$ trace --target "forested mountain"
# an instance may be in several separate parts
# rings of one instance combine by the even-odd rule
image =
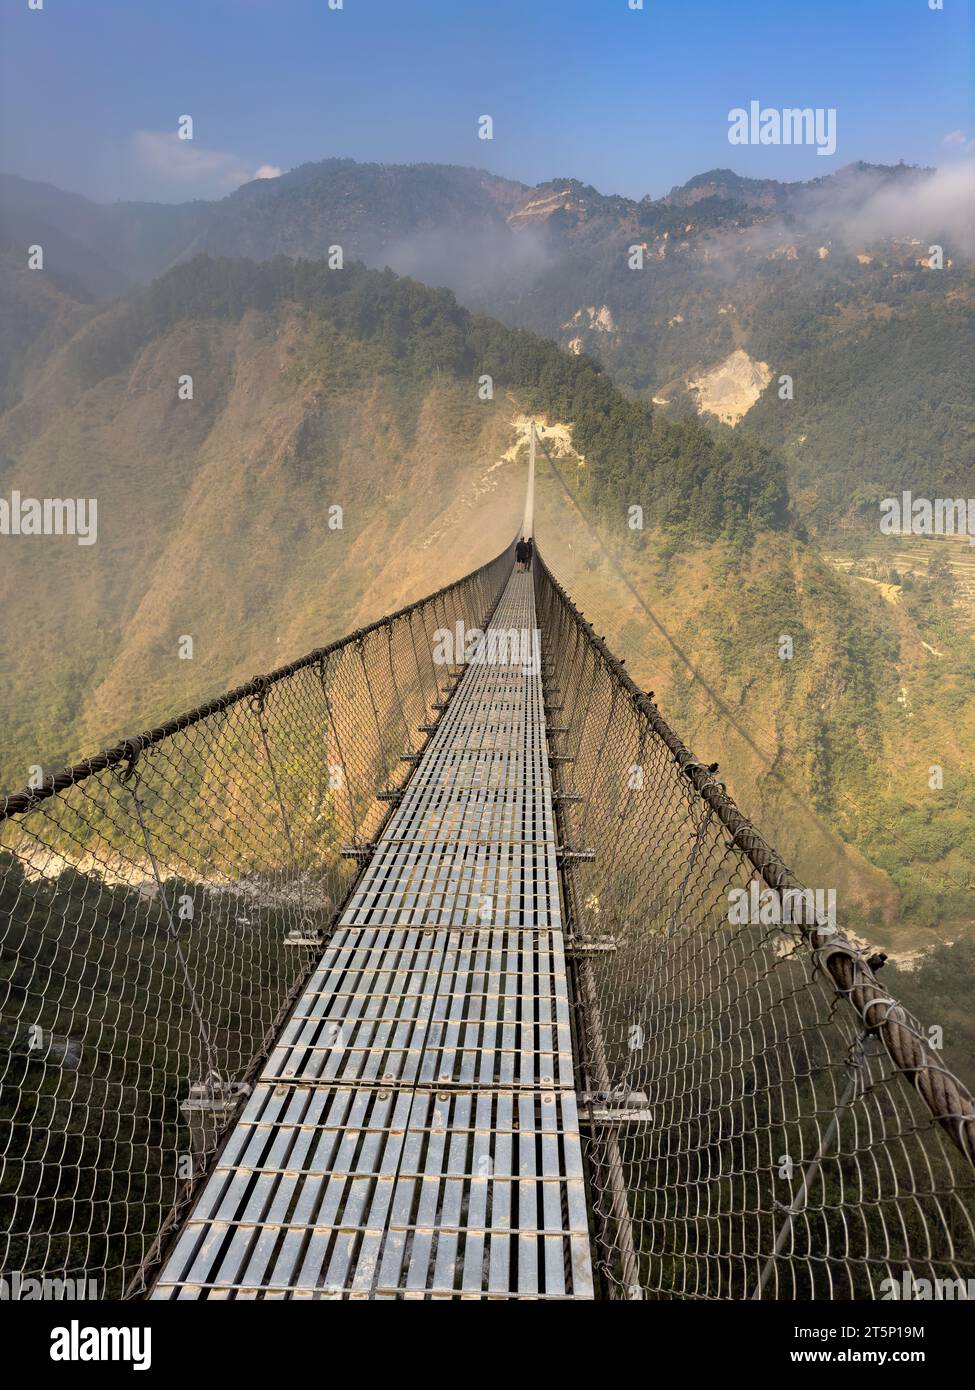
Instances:
[[[574,249],[587,248],[591,258],[625,249],[626,238],[650,238],[656,255],[667,240],[704,243],[710,233],[759,226],[836,234],[873,206],[879,195],[907,195],[926,186],[935,172],[900,166],[853,165],[825,178],[794,184],[746,178],[725,169],[702,173],[660,198],[606,195],[572,177],[555,178],[533,187],[471,168],[435,164],[381,165],[336,158],[302,165],[275,179],[255,179],[219,201],[178,204],[119,203],[100,206],[78,195],[10,175],[0,175],[0,232],[13,242],[38,242],[43,232],[58,238],[58,259],[75,267],[93,297],[108,298],[124,285],[149,281],[180,260],[204,251],[214,255],[321,257],[331,244],[342,244],[348,258],[400,270],[455,289],[493,291],[504,301],[502,278],[510,295],[546,276],[555,261]]]
[[[674,415],[696,409],[735,424],[748,412],[751,429],[784,448],[794,501],[811,526],[856,520],[873,527],[877,503],[910,470],[917,481],[945,477],[962,491],[975,489],[970,406],[961,375],[971,340],[975,278],[962,213],[969,190],[963,176],[899,166],[855,165],[807,184],[748,179],[724,169],[703,173],[661,198],[626,199],[566,178],[531,187],[472,169],[435,165],[366,165],[335,158],[247,184],[223,200],[176,205],[118,204],[108,207],[9,176],[0,181],[0,228],[14,260],[27,244],[45,243],[45,267],[54,283],[75,300],[104,300],[195,255],[318,258],[340,245],[347,261],[355,258],[453,288],[466,305],[604,363],[618,386]],[[46,317],[16,300],[8,333],[17,349],[27,354]],[[781,401],[778,384],[783,373],[793,378],[793,400]],[[943,247],[944,269],[928,269],[928,248]],[[634,246],[642,250],[643,269],[630,268]]]
[[[202,201],[180,204],[120,202],[106,206],[48,185],[0,173],[0,236],[19,245],[50,243],[45,266],[52,273],[73,274],[84,292],[94,298],[109,299],[125,288],[154,278],[183,255],[211,215],[214,204]]]
[[[60,274],[39,274],[29,270],[21,247],[0,240],[0,300],[4,310],[0,317],[0,411],[15,402],[31,369],[42,364],[52,351],[89,317],[98,311],[87,294],[72,277]]]
[[[975,780],[971,757],[975,734],[975,610],[959,608],[950,574],[941,569],[896,592],[839,572],[789,529],[761,532],[749,543],[701,539],[678,549],[666,534],[629,531],[623,512],[605,519],[596,536],[585,526],[546,466],[540,473],[535,518],[543,554],[580,608],[642,687],[651,689],[662,712],[702,761],[718,763],[717,775],[805,883],[834,890],[842,927],[871,952],[880,948],[891,956],[881,978],[918,1016],[945,1026],[945,1060],[975,1085],[975,1020],[966,1002],[975,938],[971,891],[975,878]],[[575,488],[572,460],[558,462],[563,481]],[[624,584],[606,554],[617,556],[632,586]]]
[[[779,455],[743,434],[717,438],[696,420],[657,421],[650,406],[625,398],[594,363],[460,307],[451,293],[353,264],[333,271],[322,261],[249,261],[198,257],[92,318],[26,378],[21,399],[0,418],[0,495],[98,498],[98,544],[80,547],[72,537],[8,537],[0,588],[5,783],[23,782],[29,763],[56,764],[254,673],[396,606],[500,551],[517,525],[517,486],[507,486],[494,507],[500,464],[511,455],[513,414],[528,408],[573,424],[583,488],[597,513],[636,503],[680,545],[713,534],[739,538],[788,524],[785,482]],[[455,519],[478,498],[473,538]],[[194,636],[193,659],[178,657],[178,638]],[[179,396],[191,377],[192,400]],[[494,398],[481,399],[489,376]]]
[[[972,398],[972,364],[975,359],[975,295],[959,294],[943,301],[919,296],[884,314],[859,314],[838,325],[831,340],[821,333],[805,353],[796,349],[779,363],[798,382],[795,400],[785,405],[779,400],[774,382],[745,416],[746,426],[786,449],[791,482],[804,514],[825,524],[831,517],[854,514],[876,531],[879,499],[907,490],[924,497],[975,495],[975,410]]]
[[[361,266],[280,257],[262,262],[199,255],[103,308],[10,261],[20,304],[39,323],[0,417],[0,494],[98,498],[98,544],[82,548],[70,537],[7,539],[0,574],[2,782],[21,786],[32,763],[49,770],[289,659],[452,579],[503,548],[517,526],[525,456],[515,426],[526,410],[562,427],[549,446],[560,482],[540,459],[539,542],[580,603],[699,754],[717,760],[729,786],[808,881],[838,888],[845,921],[903,958],[947,940],[968,940],[972,833],[972,634],[946,574],[936,571],[894,601],[822,562],[797,513],[816,516],[811,488],[831,497],[767,395],[751,414],[784,448],[759,441],[748,424],[720,428],[623,393],[594,359],[460,306],[452,293]],[[871,317],[836,305],[837,279],[820,279],[820,309],[801,331],[789,316],[791,276],[832,273],[819,255],[809,266],[785,256],[770,261],[783,326],[771,329],[793,345],[799,412],[836,391],[825,315],[838,313],[872,395],[837,401],[851,431],[864,398],[879,413],[909,361],[888,326],[904,313],[933,358],[917,387],[918,408],[930,404],[943,324],[958,323],[946,350],[960,351],[969,320],[962,296],[946,299],[888,276],[900,303]],[[623,556],[642,597],[664,618],[671,643],[620,587],[564,489]],[[814,427],[836,441],[834,506],[843,502],[839,430],[824,408]],[[948,774],[937,801],[926,778],[933,763]],[[869,483],[882,477],[883,457],[863,452]],[[796,645],[789,662],[778,655],[783,633]],[[643,530],[629,527],[632,506],[643,507]],[[790,505],[789,468],[800,485]]]

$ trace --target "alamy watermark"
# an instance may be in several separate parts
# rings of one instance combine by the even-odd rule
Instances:
[[[0,1278],[0,1301],[57,1301],[96,1300],[100,1298],[99,1286],[96,1280],[83,1274],[78,1277],[56,1276],[34,1277],[26,1276],[19,1270]]]
[[[93,545],[97,539],[97,499],[48,498],[40,499],[22,496],[19,491],[13,490],[9,500],[0,496],[0,535],[7,536],[75,536],[79,545]]]
[[[763,108],[758,100],[752,100],[747,108],[735,108],[728,112],[728,141],[735,145],[815,145],[818,156],[832,156],[837,149],[836,108]]]
[[[453,628],[438,628],[433,635],[433,660],[436,665],[485,665],[517,668],[521,674],[538,675],[541,670],[540,632],[536,629],[509,629],[489,627],[486,631],[476,628],[466,628],[462,621],[458,621]]]
[[[934,498],[914,497],[910,491],[904,491],[900,498],[892,497],[881,500],[880,531],[886,535],[967,535],[975,545],[975,498]]]
[[[756,879],[752,879],[746,887],[736,887],[728,889],[728,922],[733,925],[774,925],[827,926],[836,931],[837,921],[835,889],[786,889],[776,890],[764,886]]]
[[[131,1362],[134,1371],[148,1370],[151,1366],[151,1328],[124,1326],[84,1326],[75,1318],[66,1325],[53,1328],[51,1334],[50,1360],[55,1361],[82,1362]]]
[[[950,1278],[942,1279],[917,1278],[910,1270],[905,1270],[899,1278],[889,1277],[880,1282],[881,1300],[930,1301],[966,1301],[975,1300],[975,1279]]]

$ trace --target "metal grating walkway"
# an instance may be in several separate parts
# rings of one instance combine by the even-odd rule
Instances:
[[[536,664],[511,663],[509,648],[492,661],[467,666],[399,805],[158,1277],[154,1298],[593,1298],[587,1210],[573,1072],[568,995],[541,677]],[[492,630],[536,634],[532,576],[513,573],[493,619]]]

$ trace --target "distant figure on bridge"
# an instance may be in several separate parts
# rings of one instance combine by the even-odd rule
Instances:
[[[530,570],[534,552],[533,541],[532,537],[530,535],[526,540],[527,554],[526,569]]]
[[[523,536],[518,541],[516,545],[516,567],[518,571],[523,572],[527,569],[530,558],[530,548],[528,543]]]

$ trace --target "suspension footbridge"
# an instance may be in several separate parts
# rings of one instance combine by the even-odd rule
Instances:
[[[515,569],[513,549],[437,594],[0,801],[3,1092],[0,1239],[5,1277],[94,1282],[103,1297],[333,1299],[863,1299],[883,1297],[890,1282],[975,1278],[975,1103],[914,1020],[883,987],[866,953],[816,914],[814,900],[587,623],[537,552],[529,573]],[[801,909],[764,922],[728,912],[733,892],[754,884]]]
[[[311,1293],[383,1298],[419,1296],[592,1297],[588,1221],[573,1067],[569,998],[541,677],[521,634],[536,633],[531,576],[516,572],[508,581],[491,623],[507,644],[467,665],[351,897],[155,1287],[155,1296]]]

